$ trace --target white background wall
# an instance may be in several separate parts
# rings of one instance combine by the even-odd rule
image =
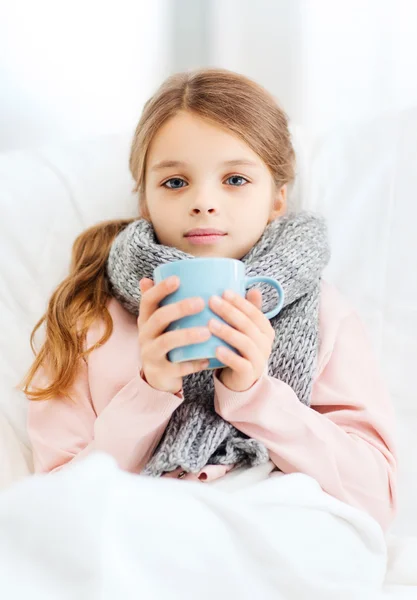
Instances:
[[[320,132],[342,122],[350,122],[417,104],[417,2],[413,0],[258,0],[135,0],[105,1],[93,0],[0,0],[0,151],[70,138],[132,130],[136,124],[145,101],[163,79],[172,71],[207,65],[226,67],[249,75],[272,91],[295,123]]]
[[[82,137],[102,133],[111,133],[134,128],[145,101],[168,72],[169,23],[166,0],[120,0],[116,2],[103,0],[0,0],[0,151],[65,139]]]
[[[417,1],[410,0],[256,0],[213,0],[211,18],[211,62],[249,75],[270,89],[281,103],[292,120],[314,132],[326,130],[343,122],[353,122],[393,110],[417,105]]]

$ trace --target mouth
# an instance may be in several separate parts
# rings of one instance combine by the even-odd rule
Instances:
[[[212,229],[195,229],[186,233],[184,237],[192,244],[195,245],[214,244],[220,242],[228,234],[220,230]]]

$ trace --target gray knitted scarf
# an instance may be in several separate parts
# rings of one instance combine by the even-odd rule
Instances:
[[[326,224],[323,218],[306,212],[288,214],[268,224],[261,238],[242,259],[248,276],[265,275],[276,278],[282,285],[285,295],[284,308],[271,322],[276,334],[268,365],[268,374],[290,385],[300,401],[309,406],[319,344],[318,319],[321,274],[330,257]],[[214,408],[213,370],[207,370],[183,377],[184,401],[173,413],[161,441],[142,472],[145,475],[158,476],[179,468],[187,472],[197,473],[207,464],[257,465],[269,461],[269,454],[264,444],[247,436],[217,414]],[[176,248],[159,244],[152,226],[147,220],[139,219],[128,225],[113,241],[106,267],[112,293],[128,311],[138,316],[141,297],[138,281],[144,277],[153,278],[154,268],[167,262],[195,257]],[[276,301],[276,293],[268,284],[254,284],[262,293],[264,312],[273,308]]]

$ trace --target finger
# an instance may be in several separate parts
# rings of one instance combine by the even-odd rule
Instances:
[[[231,350],[220,345],[216,350],[216,355],[219,360],[225,365],[230,368],[235,372],[241,377],[247,377],[249,381],[252,376],[254,370],[252,364],[245,358],[237,354]]]
[[[163,365],[167,377],[177,378],[182,377],[206,369],[209,365],[209,359],[201,359],[176,363],[171,362],[168,358],[165,358]]]
[[[262,308],[262,295],[260,291],[261,290],[254,289],[250,289],[252,290],[249,290],[245,298],[259,310],[263,309]]]
[[[273,329],[269,321],[261,311],[245,298],[230,290],[226,290],[223,295],[223,296],[229,303],[237,308],[247,316],[251,322],[255,324],[259,330],[270,336]]]
[[[178,375],[176,376],[184,377],[190,374],[198,372],[207,369],[210,361],[207,358],[202,360],[188,361],[179,363],[175,363],[177,367],[177,371]]]
[[[200,297],[192,297],[159,308],[150,316],[146,322],[143,322],[141,329],[141,337],[144,337],[154,339],[164,333],[167,328],[172,322],[187,316],[199,313],[204,309],[204,300]],[[149,294],[154,291],[150,290]]]
[[[153,364],[149,367],[145,378],[149,381],[155,378],[156,373],[162,369],[164,370],[164,376],[168,379],[177,379],[196,372],[206,369],[209,365],[209,359],[200,359],[192,361],[186,361],[179,363],[173,363],[166,358],[162,362]]]
[[[209,304],[210,308],[225,321],[233,327],[240,331],[250,338],[259,342],[264,333],[261,330],[253,320],[241,310],[225,299],[217,297],[210,297]],[[247,301],[242,298],[254,311],[259,312],[256,308]]]
[[[155,348],[158,355],[163,356],[173,349],[184,346],[200,343],[206,341],[211,337],[211,333],[208,327],[195,327],[193,328],[189,328],[167,332],[157,337],[155,341]]]
[[[172,276],[155,285],[153,285],[143,293],[143,296],[140,305],[140,310],[138,319],[138,323],[142,324],[148,320],[153,313],[157,310],[162,299],[177,289],[179,285],[179,278],[175,276]]]
[[[262,341],[256,342],[243,333],[226,324],[222,323],[215,319],[209,320],[209,329],[218,337],[237,350],[241,354],[243,358],[247,359],[256,371],[261,369],[265,361],[265,356],[268,352],[269,357],[269,348],[266,347],[267,343],[267,339],[264,337]]]

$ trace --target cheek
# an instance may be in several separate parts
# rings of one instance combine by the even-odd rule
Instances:
[[[161,200],[159,190],[151,185],[147,185],[145,188],[145,193],[141,201],[141,205],[140,205],[144,215],[153,223],[157,223],[161,220],[160,217],[161,212],[163,212],[161,208]]]
[[[181,226],[182,222],[177,210],[155,202],[150,209],[150,220],[160,243],[170,246],[177,243],[179,234],[182,230]]]
[[[250,229],[255,230],[264,225],[269,213],[269,207],[265,201],[262,201],[262,198],[254,198],[247,202],[234,207],[233,218],[236,222],[245,223]]]

